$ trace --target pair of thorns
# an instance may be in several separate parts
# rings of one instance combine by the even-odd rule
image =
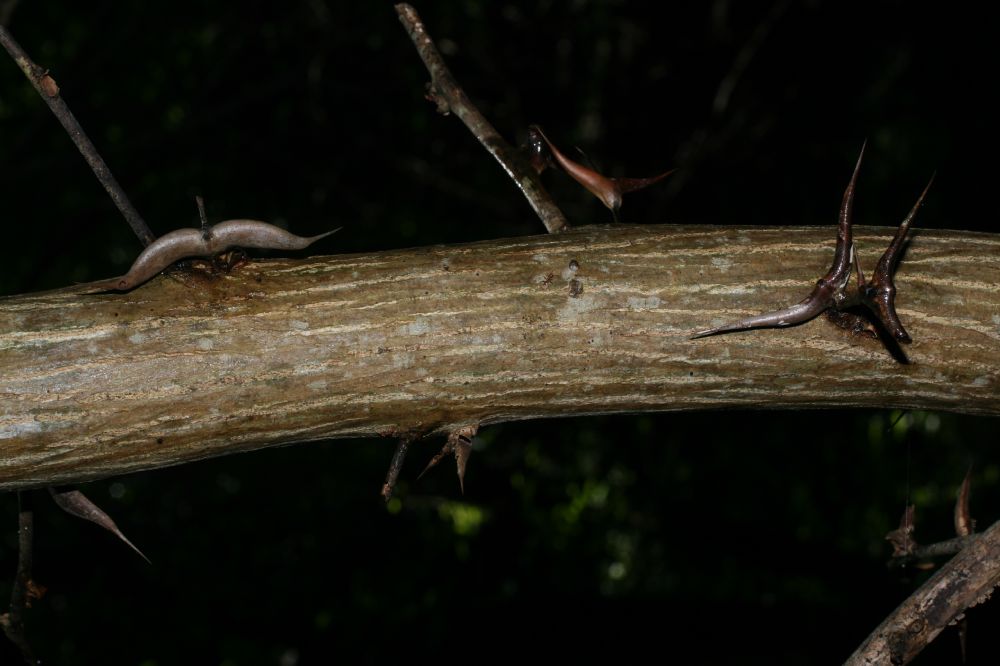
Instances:
[[[857,258],[852,236],[852,209],[857,178],[865,150],[863,146],[852,176],[845,191],[840,211],[835,252],[833,262],[828,272],[818,280],[811,293],[799,303],[783,309],[758,315],[696,333],[691,339],[757,328],[786,327],[807,322],[825,311],[836,324],[857,334],[883,340],[890,352],[901,364],[909,362],[898,343],[908,343],[912,341],[902,324],[895,309],[896,288],[893,279],[896,266],[905,246],[905,239],[914,218],[934,179],[933,175],[898,229],[894,237],[878,262],[870,278],[866,279]],[[856,287],[851,290],[850,279],[853,271],[857,271]],[[859,309],[866,317],[856,314]]]

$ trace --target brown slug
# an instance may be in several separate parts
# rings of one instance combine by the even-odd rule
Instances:
[[[144,283],[174,263],[185,258],[213,256],[233,247],[287,250],[304,249],[316,241],[337,232],[340,228],[312,237],[301,237],[268,223],[252,220],[231,220],[201,229],[188,228],[175,230],[158,238],[143,251],[134,262],[127,273],[119,277],[86,285],[86,294],[104,291],[128,291]]]

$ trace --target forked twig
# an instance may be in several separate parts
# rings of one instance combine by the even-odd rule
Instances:
[[[6,29],[0,24],[0,42],[15,61],[41,97],[53,112],[77,147],[100,182],[114,202],[144,246],[151,244],[155,236],[129,199],[59,93],[59,87],[48,71],[33,62],[27,54]]]
[[[394,7],[431,76],[431,81],[428,85],[428,98],[437,104],[439,112],[446,114],[453,111],[477,139],[500,164],[524,195],[549,232],[555,234],[568,226],[565,217],[544,189],[538,176],[519,152],[504,139],[474,105],[448,69],[415,9],[410,4],[400,3]]]
[[[971,541],[964,548],[886,618],[844,664],[851,666],[863,666],[907,664],[947,626],[963,615],[967,609],[985,601],[1000,582],[1000,521],[978,536],[968,537]]]

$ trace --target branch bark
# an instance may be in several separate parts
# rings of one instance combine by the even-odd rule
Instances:
[[[821,318],[792,329],[755,331],[690,341],[693,331],[796,301],[829,264],[833,241],[830,228],[646,227],[583,227],[564,234],[301,260],[254,261],[218,278],[203,270],[175,271],[126,294],[80,296],[74,288],[0,299],[0,490],[83,481],[273,445],[341,437],[443,434],[471,424],[600,413],[732,408],[894,407],[1000,415],[1000,235],[920,230],[897,271],[899,313],[913,337],[910,367],[897,364],[877,341],[853,338]],[[855,236],[862,262],[884,245],[892,229],[858,228]]]
[[[846,662],[844,666],[866,666],[907,664],[948,625],[960,619],[967,609],[985,601],[1000,582],[1000,521],[981,534],[971,537],[972,542],[960,552],[899,606],[866,640]]]

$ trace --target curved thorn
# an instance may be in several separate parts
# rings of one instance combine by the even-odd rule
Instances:
[[[868,141],[864,141],[854,171],[844,193],[838,221],[837,240],[834,259],[826,278],[827,280],[838,283],[842,282],[845,272],[849,275],[851,266],[852,226],[852,212],[857,178]]]
[[[463,437],[458,437],[454,451],[455,452],[457,473],[460,483],[461,494],[464,495],[464,477],[468,461],[472,451],[472,447],[471,442]]]
[[[936,176],[936,171],[932,176],[915,203],[899,227],[893,239],[879,261],[872,280],[876,280],[883,275],[890,276],[902,251],[903,243],[915,216],[922,204]]]
[[[904,246],[905,239],[913,220],[934,180],[934,174],[929,181],[906,217],[900,225],[889,245],[878,262],[870,280],[866,285],[873,293],[868,296],[863,295],[866,306],[877,316],[888,333],[898,341],[908,343],[912,341],[902,324],[895,309],[894,303],[896,292],[893,275]]]
[[[621,193],[613,180],[566,157],[547,137],[538,125],[532,125],[529,129],[538,133],[548,147],[557,163],[563,170],[604,204],[608,208],[614,211],[621,205]]]
[[[438,453],[434,455],[417,478],[418,481],[432,468],[438,464],[444,457],[454,452],[454,447],[450,439],[449,439]]]
[[[828,308],[828,304],[815,297],[817,291],[815,288],[813,294],[802,302],[784,309],[755,316],[696,333],[689,339],[697,339],[723,333],[742,331],[757,328],[764,328],[785,327],[803,323],[812,319]]]
[[[643,178],[613,178],[611,179],[618,187],[622,194],[628,193],[639,190],[654,184],[676,172],[676,168],[654,176]]]

